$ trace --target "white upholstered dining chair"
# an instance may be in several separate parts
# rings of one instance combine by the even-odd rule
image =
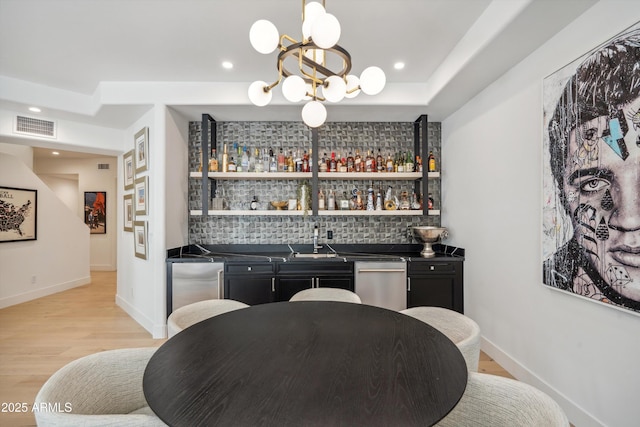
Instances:
[[[449,414],[435,426],[443,427],[569,427],[568,418],[560,406],[549,396],[531,385],[508,378],[483,373],[469,372],[467,387],[461,399]]]
[[[186,328],[204,320],[212,317],[250,306],[241,302],[229,299],[211,299],[197,302],[183,306],[177,309],[170,314],[167,321],[168,337],[170,338]]]
[[[54,373],[41,388],[34,401],[34,412],[37,424],[44,427],[93,426],[144,427],[166,426],[149,407],[143,394],[143,375],[146,365],[157,348],[128,348],[95,353],[70,362]]]
[[[467,316],[452,310],[440,307],[414,307],[400,311],[400,313],[411,316],[428,324],[441,332],[456,344],[465,359],[469,371],[478,371],[480,351],[480,329],[477,323]]]
[[[361,300],[359,296],[353,292],[345,289],[324,287],[312,288],[303,290],[298,292],[290,298],[289,302],[304,301],[331,301],[355,303],[361,304]]]

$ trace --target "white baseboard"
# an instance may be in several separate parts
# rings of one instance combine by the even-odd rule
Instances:
[[[85,277],[70,281],[37,289],[16,295],[0,298],[0,309],[37,299],[63,291],[87,284],[91,282],[91,276]]]
[[[162,325],[157,325],[150,319],[138,310],[127,301],[119,295],[116,295],[116,304],[126,312],[131,317],[150,333],[154,339],[162,339],[167,337],[167,331],[166,324]]]
[[[605,424],[597,419],[587,411],[576,404],[524,366],[514,359],[493,343],[482,336],[481,341],[481,349],[518,380],[531,385],[546,393],[551,397],[562,407],[570,421],[574,426],[585,427],[606,427]]]

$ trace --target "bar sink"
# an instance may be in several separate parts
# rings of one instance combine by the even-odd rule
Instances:
[[[337,257],[337,253],[294,253],[293,256],[295,258],[307,258],[316,259],[333,258]]]

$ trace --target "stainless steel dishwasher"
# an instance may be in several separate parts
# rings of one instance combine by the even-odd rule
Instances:
[[[354,263],[355,271],[355,292],[361,299],[363,304],[371,305],[398,311],[407,308],[407,270],[405,261],[357,261]]]

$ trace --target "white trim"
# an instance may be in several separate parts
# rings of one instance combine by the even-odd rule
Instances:
[[[86,277],[50,286],[8,297],[0,298],[0,309],[26,302],[64,291],[77,287],[91,283],[91,276]]]

